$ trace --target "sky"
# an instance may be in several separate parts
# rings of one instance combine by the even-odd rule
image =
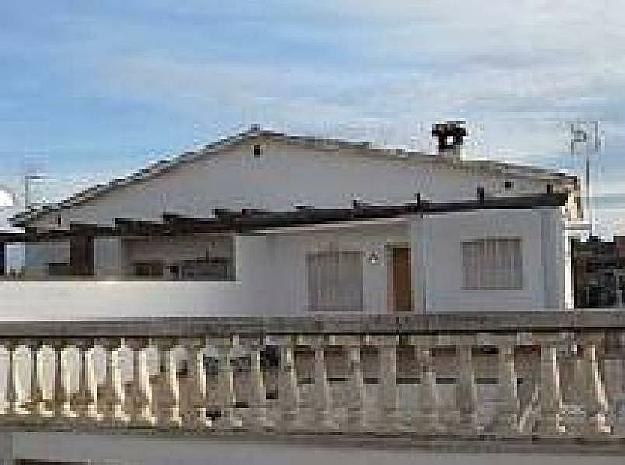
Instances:
[[[20,200],[24,173],[39,173],[45,178],[33,182],[32,197],[39,202],[57,200],[78,189],[128,173],[152,161],[176,155],[259,123],[266,128],[295,133],[372,141],[376,144],[430,151],[435,150],[429,132],[432,122],[448,119],[465,119],[470,133],[465,156],[511,161],[580,172],[581,158],[568,155],[568,121],[600,120],[603,142],[601,155],[593,156],[593,199],[599,234],[625,233],[625,4],[620,0],[499,1],[485,0],[266,0],[262,1],[162,0],[111,0],[95,2],[80,0],[24,0],[0,3],[0,190],[11,190]],[[0,206],[0,225],[13,209]]]

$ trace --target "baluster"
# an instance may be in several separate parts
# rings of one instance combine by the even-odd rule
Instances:
[[[47,381],[49,378],[49,370],[44,369],[44,365],[50,367],[49,358],[51,349],[54,356],[53,348],[47,342],[45,346],[39,346],[37,355],[36,366],[39,389],[39,400],[37,410],[38,415],[42,417],[55,417],[55,407],[54,384],[51,389]],[[44,354],[48,354],[47,355],[44,360]],[[54,376],[54,369],[51,375]],[[47,359],[47,364],[43,361]],[[47,373],[48,378],[44,377]],[[54,357],[52,361],[54,363]]]
[[[100,421],[104,418],[103,415],[98,412],[99,396],[99,391],[97,371],[97,366],[95,357],[96,353],[96,348],[93,343],[85,355],[85,362],[87,398],[86,416],[93,420]]]
[[[439,417],[440,411],[440,402],[436,380],[436,375],[432,350],[429,344],[420,343],[417,347],[419,359],[421,366],[421,383],[420,387],[418,411],[418,430],[426,434],[437,433],[440,429],[440,421]]]
[[[124,384],[125,403],[124,410],[130,416],[133,423],[138,426],[151,426],[153,423],[153,418],[149,409],[149,401],[146,394],[147,389],[146,382],[147,359],[146,358],[145,349],[148,345],[148,340],[143,338],[133,338],[124,340],[124,346],[131,351],[132,373],[132,379]]]
[[[184,393],[186,394],[181,398],[184,402],[184,414],[182,418],[184,428],[196,430],[210,427],[212,422],[207,418],[206,399],[206,375],[203,360],[203,354],[205,343],[205,339],[194,339],[185,341],[184,346],[188,361],[188,370]]]
[[[399,424],[398,397],[398,392],[396,382],[397,372],[396,347],[399,338],[396,336],[377,336],[375,340],[378,350],[379,371],[378,380],[379,389],[378,393],[379,415],[379,422],[382,429],[395,430]]]
[[[347,425],[350,430],[360,431],[367,428],[367,420],[364,401],[365,393],[364,381],[361,357],[361,339],[357,336],[342,336],[345,341],[343,345],[347,347],[348,364],[349,386],[347,412]]]
[[[475,380],[472,352],[472,346],[467,344],[461,344],[456,347],[457,357],[458,377],[456,387],[456,403],[460,418],[460,427],[463,432],[473,432],[477,427],[477,388]]]
[[[588,434],[607,433],[611,433],[611,428],[606,423],[608,411],[608,404],[605,389],[599,369],[599,363],[597,359],[597,355],[596,342],[589,340],[583,344],[583,398],[586,415],[586,425],[585,429]]]
[[[316,425],[324,429],[335,429],[337,426],[333,419],[332,410],[332,400],[330,388],[327,375],[327,366],[325,354],[325,342],[323,337],[315,337],[312,346],[314,353],[314,408]]]
[[[65,368],[64,357],[66,346],[66,342],[63,340],[55,340],[54,343],[55,366],[54,383],[54,392],[56,416],[60,419],[64,417],[70,418],[76,416],[75,412],[71,411],[69,390],[70,388]]]
[[[271,427],[271,423],[267,417],[267,395],[261,363],[261,351],[262,347],[259,341],[253,341],[249,348],[250,366],[250,392],[249,397],[250,419],[253,427],[257,429],[265,429]]]
[[[140,355],[140,365],[141,387],[143,394],[143,400],[141,416],[148,425],[155,426],[158,422],[157,409],[156,405],[153,378],[156,375],[151,373],[151,368],[149,362],[149,354],[153,354],[154,348],[150,338],[145,342],[147,342]]]
[[[121,346],[121,340],[118,338],[106,338],[97,340],[97,345],[103,349],[105,354],[105,377],[102,395],[98,395],[97,402],[98,413],[104,418],[113,423],[119,421],[123,411],[121,403],[122,399],[116,386],[117,378],[116,373],[117,352]]]
[[[32,378],[32,372],[28,372],[26,379],[24,379],[24,370],[30,362],[25,356],[25,347],[29,347],[33,342],[22,340],[15,345],[12,352],[13,363],[12,365],[14,390],[13,403],[13,413],[17,415],[27,415],[31,413],[31,405],[28,392]],[[30,352],[27,357],[30,358]]]
[[[174,340],[169,338],[164,339],[160,338],[156,340],[159,353],[159,360],[164,371],[159,378],[161,388],[159,394],[157,402],[158,406],[158,421],[164,426],[181,426],[182,420],[180,416],[179,401],[179,386],[177,368],[176,345]]]
[[[557,356],[557,348],[553,342],[546,341],[540,345],[540,408],[541,412],[536,425],[536,431],[546,435],[554,435],[564,432],[564,428],[561,424],[561,412],[562,404],[560,388],[559,370]]]
[[[16,393],[15,384],[15,373],[14,352],[17,346],[16,342],[11,340],[6,340],[2,342],[7,354],[7,373],[6,396],[2,414],[7,415],[13,415],[15,412]]]
[[[34,415],[40,415],[44,408],[42,400],[42,387],[41,385],[42,377],[39,372],[38,361],[38,354],[41,346],[39,341],[30,341],[28,345],[29,346],[31,366],[30,375],[30,399],[29,406],[30,412]]]
[[[73,341],[73,345],[78,353],[78,390],[70,395],[70,400],[71,410],[84,419],[88,419],[89,407],[91,403],[90,389],[88,373],[88,361],[87,363],[88,354],[91,344],[89,340],[80,339]]]
[[[495,424],[498,432],[505,434],[513,434],[519,432],[519,401],[517,393],[517,378],[514,359],[515,355],[515,346],[512,342],[508,344],[503,344],[498,347],[498,356],[499,388],[501,403],[501,407],[496,415]]]
[[[120,346],[113,351],[111,355],[112,359],[112,384],[114,396],[116,401],[114,415],[113,417],[115,422],[120,422],[126,425],[131,421],[131,416],[126,409],[127,405],[127,398],[124,386],[124,370],[127,361],[126,358],[127,352],[124,339],[120,339]]]
[[[280,350],[281,350],[279,379],[278,384],[279,398],[282,416],[282,427],[286,429],[291,429],[298,428],[301,423],[299,412],[300,408],[300,398],[299,387],[297,381],[295,362],[293,340],[291,337],[285,337],[281,342]]]
[[[11,364],[13,391],[12,412],[16,415],[26,415],[30,413],[30,401],[27,393],[27,389],[23,377],[24,365],[25,360],[24,355],[23,346],[28,346],[33,342],[27,341],[16,342],[11,349]],[[26,384],[30,384],[31,377],[30,372]],[[19,361],[21,358],[21,364]]]
[[[217,347],[218,355],[218,404],[220,408],[221,415],[215,425],[221,429],[230,429],[242,427],[242,420],[235,415],[235,405],[236,399],[234,387],[234,377],[231,360],[233,346],[238,345],[238,338],[234,336],[231,338],[212,339],[212,343]]]

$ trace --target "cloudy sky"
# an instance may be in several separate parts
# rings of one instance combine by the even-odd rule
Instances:
[[[431,122],[445,118],[466,119],[469,125],[468,156],[538,164],[552,168],[577,170],[581,163],[568,155],[568,120],[600,120],[604,141],[603,153],[593,161],[599,228],[606,233],[625,231],[625,168],[622,155],[625,148],[625,4],[620,0],[497,1],[487,0],[263,0],[241,1],[183,0],[109,0],[95,3],[82,0],[24,0],[0,4],[0,185],[21,193],[20,178],[26,171],[46,174],[32,190],[36,200],[53,200],[86,185],[126,173],[150,161],[166,157],[258,123],[277,130],[375,141],[379,144],[434,150],[428,134]],[[0,207],[0,217],[9,211]]]

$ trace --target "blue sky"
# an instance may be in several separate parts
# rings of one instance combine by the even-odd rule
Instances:
[[[124,174],[149,162],[211,141],[256,123],[278,130],[368,140],[383,144],[433,150],[428,133],[431,122],[444,118],[467,119],[471,134],[467,149],[469,156],[539,164],[552,168],[575,169],[578,164],[567,155],[566,122],[575,119],[601,119],[605,142],[602,157],[594,162],[600,226],[606,233],[625,231],[625,168],[622,156],[625,145],[625,5],[620,1],[522,1],[316,0],[218,2],[207,0],[108,0],[104,2],[25,0],[0,4],[0,185],[21,191],[19,178],[27,169],[47,175],[33,190],[35,198],[53,200],[78,188]]]

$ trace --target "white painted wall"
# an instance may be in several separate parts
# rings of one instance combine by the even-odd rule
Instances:
[[[368,313],[384,313],[388,311],[387,287],[389,274],[385,246],[391,244],[407,244],[409,240],[409,224],[388,224],[383,225],[356,226],[324,231],[317,230],[270,234],[262,236],[242,236],[237,238],[237,275],[248,290],[260,297],[254,300],[259,306],[261,301],[269,314],[279,310],[279,314],[308,313],[308,283],[306,267],[306,254],[334,250],[363,252],[363,312]],[[379,261],[374,265],[367,258],[373,251],[378,255]]]
[[[247,293],[242,291],[242,284],[237,282],[143,281],[103,281],[0,281],[0,320],[11,321],[46,320],[80,320],[96,318],[113,319],[132,317],[238,315],[254,314]]]
[[[425,218],[412,229],[415,242],[426,241],[420,258],[417,254],[416,261],[421,260],[421,268],[414,273],[414,289],[423,289],[423,277],[426,281],[425,290],[426,311],[459,311],[500,310],[507,311],[549,308],[563,308],[564,270],[562,265],[564,235],[560,225],[562,220],[558,208],[529,210],[496,210],[465,212]],[[520,238],[522,242],[523,290],[466,290],[462,288],[462,242],[488,237]]]
[[[230,208],[254,207],[275,210],[287,210],[298,204],[306,204],[322,207],[334,207],[349,206],[353,198],[375,203],[400,203],[413,200],[416,192],[421,192],[424,198],[441,201],[475,198],[477,185],[484,186],[488,194],[504,194],[503,184],[506,179],[514,179],[514,188],[505,195],[545,192],[548,181],[523,178],[515,179],[459,169],[418,159],[407,159],[394,156],[373,156],[357,150],[323,150],[275,141],[265,142],[262,157],[256,160],[252,154],[251,141],[181,166],[157,177],[117,189],[84,205],[60,212],[64,227],[71,221],[106,224],[111,224],[115,217],[126,217],[159,220],[164,211],[202,217],[210,217],[215,207]],[[37,221],[38,226],[56,227],[57,213],[51,213]]]
[[[328,250],[361,251],[363,259],[363,313],[385,313],[389,311],[389,264],[386,257],[388,245],[410,244],[413,251],[413,285],[415,310],[428,312],[500,310],[505,311],[564,308],[565,282],[563,261],[565,256],[562,220],[558,208],[529,210],[493,210],[456,213],[423,218],[414,217],[402,222],[332,225],[285,230],[264,234],[236,236],[235,243],[236,282],[174,282],[168,281],[130,282],[119,281],[55,282],[0,282],[3,318],[43,318],[84,317],[131,316],[210,315],[309,315],[306,261],[306,254]],[[522,242],[523,272],[523,290],[466,290],[462,288],[462,242],[493,237],[520,238]],[[373,251],[380,258],[374,265],[368,258]],[[422,291],[425,277],[425,296]]]

